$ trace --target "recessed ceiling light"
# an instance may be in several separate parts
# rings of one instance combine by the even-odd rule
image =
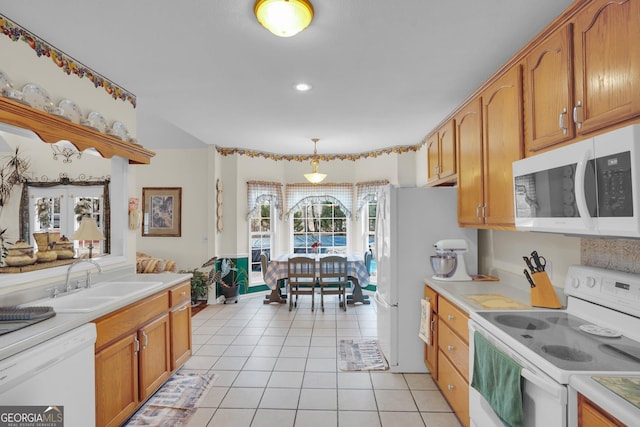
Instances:
[[[311,90],[313,86],[307,83],[299,83],[294,86],[297,91],[302,92],[306,92]]]

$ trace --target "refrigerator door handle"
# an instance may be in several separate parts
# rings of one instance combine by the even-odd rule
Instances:
[[[374,300],[375,300],[377,304],[379,304],[390,307],[398,307],[398,303],[392,304],[389,303],[382,297],[380,295],[377,291],[374,295]]]

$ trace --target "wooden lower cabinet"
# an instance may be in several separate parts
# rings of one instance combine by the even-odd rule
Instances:
[[[169,315],[166,314],[148,324],[138,332],[138,339],[140,343],[139,362],[140,394],[140,399],[145,400],[163,384],[169,377],[171,373],[170,335],[169,320]]]
[[[424,295],[431,302],[432,316],[435,325],[432,329],[433,346],[425,346],[425,363],[436,383],[463,426],[469,427],[470,423],[469,414],[469,374],[468,317],[466,313],[428,286],[425,286]]]
[[[578,394],[578,427],[625,427],[626,425],[621,422],[585,397],[581,394]]]
[[[119,426],[179,368],[188,360],[191,354],[191,329],[189,280],[139,301],[95,320],[97,331],[95,363],[96,375],[96,423],[97,427],[110,426]]]
[[[191,305],[189,301],[170,312],[171,332],[171,370],[174,371],[184,364],[192,355],[192,337],[190,332],[192,328],[191,323]]]
[[[425,285],[424,296],[430,302],[431,314],[431,323],[430,327],[431,337],[431,345],[425,344],[424,356],[426,365],[434,381],[438,379],[438,364],[437,360],[438,356],[438,319],[437,310],[438,294],[429,287]]]
[[[95,357],[96,383],[96,426],[118,426],[135,410],[139,403],[138,380],[138,345],[137,334],[133,333],[120,339],[97,353]]]
[[[465,427],[469,427],[470,423],[469,412],[469,385],[465,379],[442,351],[439,351],[438,360],[439,371],[437,383],[442,393],[455,413],[459,420]]]

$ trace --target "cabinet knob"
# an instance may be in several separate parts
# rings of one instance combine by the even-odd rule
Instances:
[[[455,388],[452,384],[448,384],[450,385],[447,385],[447,390],[451,391],[455,389]]]
[[[451,321],[454,320],[454,316],[452,315],[447,315],[447,320]]]
[[[186,296],[186,291],[182,291],[181,294],[182,297]]]
[[[447,348],[448,351],[454,351],[455,349],[456,348],[452,345],[448,345]]]

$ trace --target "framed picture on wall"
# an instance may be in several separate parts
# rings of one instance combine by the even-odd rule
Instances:
[[[143,203],[142,232],[142,236],[175,237],[181,237],[181,187],[143,187],[142,193]]]

